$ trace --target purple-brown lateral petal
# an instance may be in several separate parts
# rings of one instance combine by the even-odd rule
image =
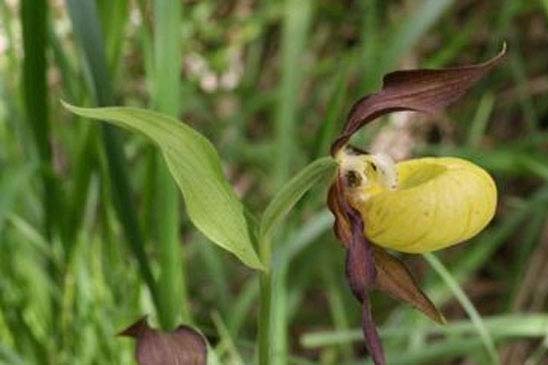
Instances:
[[[165,332],[150,328],[145,316],[118,335],[132,337],[136,339],[136,357],[139,365],[206,365],[207,361],[207,345],[205,339],[195,330],[190,327],[182,325],[173,331],[169,332]]]
[[[384,351],[378,333],[374,320],[372,316],[370,303],[367,292],[366,296],[362,302],[362,329],[367,346],[372,359],[373,359],[375,365],[385,365],[386,363]]]
[[[335,229],[339,231],[338,235],[344,239],[347,248],[346,267],[346,274],[349,285],[354,295],[362,304],[362,328],[366,345],[375,365],[386,365],[385,356],[375,323],[372,317],[369,298],[369,291],[376,286],[377,274],[374,262],[372,247],[363,234],[364,226],[363,220],[360,214],[346,201],[344,193],[344,183],[340,177],[330,190],[332,211],[336,211],[336,217]],[[340,221],[337,225],[337,219]]]
[[[334,232],[337,238],[342,242],[345,247],[349,246],[352,239],[352,233],[350,225],[343,210],[343,205],[342,200],[344,197],[341,193],[340,187],[337,181],[330,186],[328,193],[328,198],[327,200],[328,206],[335,219],[333,227]]]
[[[435,70],[424,69],[397,71],[386,75],[383,80],[383,86],[380,92],[363,97],[354,104],[348,116],[344,130],[331,147],[331,153],[333,157],[339,149],[346,144],[354,133],[367,123],[385,114],[398,111],[415,111],[429,113],[434,113],[454,102],[459,98],[498,63],[505,54],[505,45],[498,55],[486,62],[480,64],[461,67]]]
[[[346,266],[346,274],[349,285],[354,295],[362,304],[362,328],[366,345],[375,365],[385,365],[385,360],[384,353],[377,329],[372,317],[369,298],[369,291],[375,286],[377,274],[374,266],[372,248],[363,235],[363,224],[360,217],[359,222],[355,221],[351,218],[351,223],[353,230],[353,237],[352,241],[347,249]]]
[[[372,246],[375,266],[377,275],[375,284],[377,289],[385,292],[397,299],[407,302],[422,312],[435,322],[442,324],[446,323],[444,316],[424,293],[420,288],[411,273],[402,261],[386,252],[383,248]]]

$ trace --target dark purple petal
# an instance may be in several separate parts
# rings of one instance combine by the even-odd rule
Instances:
[[[369,298],[367,292],[365,297],[362,303],[362,329],[364,336],[366,345],[375,365],[385,365],[386,363],[384,351],[378,333],[371,311]]]
[[[354,133],[367,123],[385,114],[398,111],[415,111],[429,113],[434,113],[454,102],[458,99],[497,64],[505,54],[506,46],[497,56],[488,61],[480,64],[454,68],[434,70],[422,69],[398,71],[386,75],[383,80],[383,88],[377,93],[363,97],[354,104],[348,116],[344,130],[331,147],[331,153],[333,157],[339,149],[346,144]]]
[[[328,206],[334,217],[335,221],[333,226],[334,232],[337,238],[342,242],[344,246],[348,247],[352,239],[352,230],[349,222],[343,210],[343,202],[344,196],[341,191],[338,181],[330,186],[328,193],[328,198],[327,200]]]
[[[137,342],[136,347],[136,357],[139,365],[206,365],[207,361],[207,345],[205,339],[195,330],[187,326],[180,326],[172,332],[165,332],[150,328],[145,316],[119,334],[119,335],[131,337],[135,338]]]
[[[347,250],[346,267],[346,274],[349,285],[356,298],[362,303],[362,328],[366,345],[373,360],[376,365],[385,365],[385,360],[384,353],[377,329],[372,317],[369,298],[369,290],[372,289],[376,281],[376,272],[372,254],[372,248],[363,235],[363,224],[360,217],[359,221],[352,221],[356,218],[351,214],[351,219],[353,230],[353,239]]]
[[[346,274],[349,285],[354,295],[362,304],[362,328],[367,348],[373,360],[376,365],[383,365],[386,363],[384,353],[377,329],[372,317],[368,292],[376,285],[377,275],[373,258],[373,252],[372,247],[363,234],[363,221],[359,213],[350,206],[343,197],[340,202],[343,213],[342,217],[347,220],[351,229],[351,238],[348,243],[347,249],[346,266]],[[341,186],[340,181],[336,185]],[[338,189],[339,193],[344,192]]]
[[[354,216],[351,217],[352,232],[352,241],[347,251],[346,264],[346,273],[351,289],[358,300],[362,301],[364,296],[367,291],[374,288],[377,275],[373,258],[373,252],[371,246],[363,234],[363,223],[361,218],[358,213],[357,218]]]

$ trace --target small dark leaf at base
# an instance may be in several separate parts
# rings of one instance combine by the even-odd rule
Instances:
[[[145,317],[144,317],[120,333],[119,336],[126,336],[135,338],[137,342],[136,347],[136,357],[139,365],[206,365],[207,361],[207,345],[205,340],[200,333],[190,327],[182,325],[173,331],[169,332],[165,332],[150,328]]]

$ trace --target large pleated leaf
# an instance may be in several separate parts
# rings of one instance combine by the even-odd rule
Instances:
[[[141,133],[151,139],[161,150],[171,173],[182,192],[190,219],[199,230],[213,242],[236,255],[247,266],[256,269],[264,269],[253,247],[244,213],[244,208],[225,178],[217,152],[209,140],[193,129],[174,118],[152,111],[126,107],[82,108],[64,104],[71,111],[84,117],[107,121],[117,126]]]

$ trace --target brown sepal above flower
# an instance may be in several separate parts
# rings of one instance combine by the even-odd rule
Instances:
[[[176,365],[180,364],[191,365],[206,365],[207,361],[207,345],[205,340],[202,335],[190,327],[182,325],[170,332],[166,332],[154,329],[149,326],[145,317],[143,317],[123,331],[118,335],[132,337],[136,339],[136,357],[139,365]]]
[[[376,289],[385,292],[397,299],[407,302],[424,313],[435,322],[445,323],[444,317],[420,288],[406,266],[397,258],[391,255],[381,248],[370,243],[364,235],[364,222],[359,212],[352,207],[346,197],[345,188],[349,184],[340,172],[335,182],[331,185],[328,195],[328,205],[335,218],[334,233],[347,249],[346,274],[349,285],[356,298],[362,303],[362,327],[367,348],[376,365],[385,365],[386,361],[379,336],[371,314],[369,295],[369,290]],[[480,64],[456,68],[436,70],[418,70],[396,71],[385,76],[383,80],[383,88],[377,93],[363,97],[354,104],[348,116],[344,129],[331,146],[331,153],[335,158],[338,151],[347,145],[352,135],[369,122],[385,114],[397,111],[413,111],[434,113],[457,100],[500,61],[505,53],[505,45],[501,52],[489,61]]]
[[[346,144],[354,133],[367,123],[385,114],[398,111],[414,111],[428,113],[434,113],[446,107],[457,100],[477,82],[499,63],[506,51],[505,45],[498,55],[484,63],[455,68],[439,69],[435,70],[423,69],[395,71],[384,76],[382,89],[377,93],[365,96],[354,103],[349,114],[344,128],[342,132],[332,145],[330,153],[334,156],[339,149]]]

